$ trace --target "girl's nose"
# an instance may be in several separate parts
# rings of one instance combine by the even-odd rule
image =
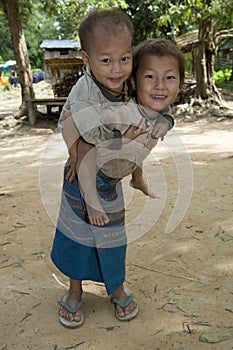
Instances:
[[[159,89],[163,89],[164,85],[164,81],[162,77],[156,77],[154,87]]]

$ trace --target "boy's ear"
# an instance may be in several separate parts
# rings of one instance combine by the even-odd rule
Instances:
[[[89,59],[87,53],[85,51],[82,51],[81,55],[82,53],[82,58],[85,65],[89,70],[90,68]]]

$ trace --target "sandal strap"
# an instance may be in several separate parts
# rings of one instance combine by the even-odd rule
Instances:
[[[112,299],[112,303],[114,303],[118,305],[122,308],[124,309],[129,305],[131,301],[135,299],[135,297],[133,293],[131,293],[124,302],[120,301],[118,298],[114,298]]]
[[[73,308],[68,305],[65,301],[61,301],[60,304],[63,307],[70,313],[74,316],[81,307],[83,305],[83,301],[82,300],[74,307]]]

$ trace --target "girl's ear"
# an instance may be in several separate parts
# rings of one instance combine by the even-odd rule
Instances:
[[[90,68],[89,59],[87,53],[85,51],[81,51],[83,52],[80,54],[82,54],[82,58],[84,63],[86,67],[90,70]]]
[[[135,80],[132,76],[130,79],[130,90],[132,97],[136,98],[136,87]]]
[[[130,80],[131,85],[133,90],[136,90],[136,86],[134,77],[131,77]]]

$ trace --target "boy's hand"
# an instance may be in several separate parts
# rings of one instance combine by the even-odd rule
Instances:
[[[156,139],[162,138],[160,139],[163,140],[165,135],[166,135],[169,130],[169,126],[170,126],[168,122],[159,122],[155,124],[151,132],[151,138]]]
[[[151,129],[147,127],[146,126],[146,120],[143,118],[142,118],[139,123],[138,125],[130,125],[129,127],[126,131],[122,136],[122,139],[123,143],[126,143],[137,138],[139,136],[146,133]]]
[[[68,163],[65,166],[65,168],[69,168],[69,169],[66,175],[66,180],[70,183],[72,183],[75,178],[76,174],[76,164],[77,162],[71,159],[70,159]]]

